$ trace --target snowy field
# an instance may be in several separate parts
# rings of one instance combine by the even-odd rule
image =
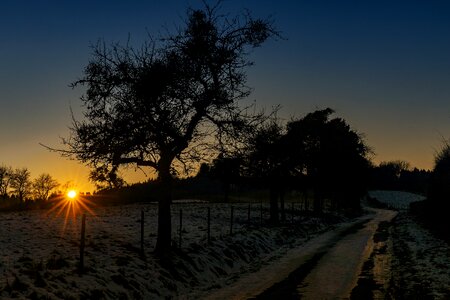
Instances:
[[[78,271],[81,217],[64,211],[36,211],[0,213],[0,299],[20,298],[26,299],[199,299],[234,282],[243,276],[275,262],[291,249],[300,246],[313,237],[349,220],[332,215],[322,219],[296,214],[287,214],[288,225],[275,228],[265,225],[269,216],[267,204],[261,211],[260,204],[253,203],[250,207],[250,223],[248,217],[248,204],[233,204],[233,235],[230,235],[231,205],[227,204],[183,201],[172,205],[173,241],[179,246],[180,210],[182,210],[181,250],[177,250],[169,259],[156,259],[152,253],[156,240],[157,205],[153,204],[140,204],[109,207],[92,207],[91,212],[86,212],[86,232],[85,271],[81,276]],[[399,298],[410,298],[420,294],[419,299],[441,299],[450,297],[450,249],[448,245],[433,237],[402,210],[391,227],[394,246],[394,255],[392,265],[392,289]],[[374,191],[369,194],[392,207],[405,208],[411,202],[421,200],[422,196],[401,192]],[[140,254],[140,217],[143,210],[145,217],[145,259]],[[209,206],[211,214],[211,244],[207,240],[207,210]]]
[[[390,191],[373,191],[369,195],[393,207],[400,208],[400,212],[392,224],[391,233],[393,244],[391,295],[397,299],[450,299],[450,248],[449,244],[433,236],[431,232],[416,222],[415,219],[402,209],[406,208],[411,202],[424,200],[424,196],[416,195],[411,193]]]
[[[426,197],[408,192],[396,191],[374,190],[376,191],[369,191],[369,196],[378,200],[383,203],[387,204],[391,208],[399,210],[408,210],[410,203],[424,200]]]
[[[394,245],[394,254],[392,276],[393,280],[394,290],[400,296],[405,299],[450,299],[450,246],[443,241],[435,237],[427,230],[418,224],[409,216],[405,214],[400,214],[395,221],[392,232]]]
[[[151,254],[156,241],[156,204],[147,204],[92,208],[91,212],[86,212],[85,272],[81,276],[78,271],[81,217],[70,212],[27,211],[0,214],[0,298],[61,299],[158,299],[167,297],[193,299],[206,295],[212,290],[225,286],[243,274],[254,271],[284,254],[289,249],[328,229],[343,219],[338,217],[323,219],[288,214],[287,219],[297,224],[276,228],[261,226],[261,213],[260,204],[252,204],[248,223],[248,204],[233,204],[233,235],[230,235],[230,222],[231,208],[230,204],[176,203],[173,207],[173,240],[179,245],[180,209],[182,213],[181,248],[169,259],[158,260]],[[141,210],[145,215],[145,259],[140,254],[140,222]],[[211,244],[207,243],[207,207],[211,208]],[[268,219],[268,206],[262,209],[263,224]]]

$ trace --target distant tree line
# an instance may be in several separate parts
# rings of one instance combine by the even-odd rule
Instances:
[[[23,207],[25,203],[44,204],[56,190],[60,185],[52,176],[44,172],[34,179],[32,179],[30,171],[26,168],[18,168],[14,169],[8,166],[0,165],[0,208],[7,209],[18,207]]]
[[[430,180],[432,172],[424,169],[412,168],[408,162],[400,160],[395,160],[393,161],[386,161],[382,162],[378,165],[374,165],[371,167],[369,187],[373,190],[398,190],[411,192],[419,194],[426,195],[430,184]]]

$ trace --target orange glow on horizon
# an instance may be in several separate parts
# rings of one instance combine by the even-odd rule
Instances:
[[[77,216],[86,213],[88,213],[93,216],[97,216],[92,209],[92,207],[94,204],[91,200],[87,199],[90,197],[84,197],[75,190],[71,189],[65,193],[56,198],[54,206],[47,212],[47,216],[53,214],[57,218],[62,215],[64,219],[63,225],[61,229],[62,230],[61,235],[65,232],[67,227],[69,223],[73,226],[77,226]]]

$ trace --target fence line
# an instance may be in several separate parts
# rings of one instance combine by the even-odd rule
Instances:
[[[193,243],[200,243],[204,242],[210,244],[213,238],[216,239],[241,233],[250,228],[257,228],[265,225],[265,221],[269,220],[269,203],[261,203],[257,206],[247,203],[233,203],[233,205],[224,203],[214,204],[203,203],[201,204],[196,204],[190,207],[185,204],[173,204],[176,206],[183,206],[183,210],[176,207],[172,209],[174,223],[173,227],[178,229],[174,232],[173,238],[178,237],[178,243],[173,243],[181,248]],[[286,218],[286,222],[279,222],[283,225],[293,224],[297,221],[296,216],[304,211],[295,208],[295,204],[291,201],[291,205],[286,205],[285,210]],[[225,232],[225,224],[228,223],[228,230]],[[259,214],[252,213],[252,211],[258,212],[259,209]],[[228,213],[226,212],[228,206]]]
[[[145,259],[145,253],[154,249],[157,236],[157,204],[133,204],[113,207],[97,207],[94,215],[86,211],[71,215],[69,220],[65,219],[68,215],[64,214],[50,215],[46,212],[21,212],[0,221],[0,225],[7,225],[10,218],[18,222],[29,219],[30,224],[39,224],[39,227],[34,225],[33,230],[43,230],[46,234],[32,233],[40,237],[29,241],[25,234],[23,241],[15,235],[15,239],[10,244],[15,245],[23,244],[26,240],[34,245],[32,249],[40,249],[42,245],[55,245],[51,247],[44,247],[31,255],[48,260],[52,258],[56,259],[60,256],[72,261],[73,246],[79,248],[79,256],[73,256],[76,260],[80,274],[84,272],[90,261],[98,259],[97,253],[101,253],[106,247],[114,249],[113,253],[118,253],[116,259],[121,260],[120,253],[133,252]],[[187,248],[193,244],[211,243],[215,240],[228,236],[239,234],[264,225],[264,221],[268,219],[269,208],[268,203],[236,203],[232,205],[224,203],[210,203],[182,204],[174,203],[172,207],[172,235],[178,247]],[[57,232],[67,222],[76,226],[65,235],[59,236]],[[286,210],[287,214],[295,212]],[[5,245],[5,249],[13,248]],[[230,227],[227,231],[227,222]],[[290,220],[295,220],[293,215]]]

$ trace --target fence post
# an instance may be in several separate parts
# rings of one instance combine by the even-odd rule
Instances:
[[[182,209],[180,209],[179,224],[179,249],[181,249],[182,241]]]
[[[84,257],[85,239],[85,227],[86,215],[84,214],[83,213],[82,218],[81,232],[80,245],[80,256],[79,269],[80,275],[84,270]]]
[[[231,206],[231,210],[230,221],[230,235],[234,234],[233,233],[233,220],[234,208],[235,207]]]
[[[140,231],[141,235],[140,237],[141,239],[141,250],[140,248],[141,252],[142,257],[143,256],[145,255],[144,252],[144,210],[141,210],[141,221],[140,219],[141,227],[141,233]]]
[[[208,244],[210,244],[210,207],[208,207],[207,210],[207,236]]]

